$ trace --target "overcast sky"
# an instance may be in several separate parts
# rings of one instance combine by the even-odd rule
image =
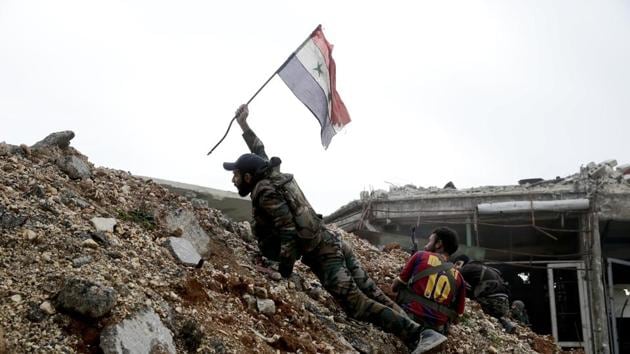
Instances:
[[[234,159],[247,150],[236,124],[221,146],[210,156],[205,155],[223,134],[238,105],[246,101],[320,22],[334,48],[333,55],[337,63],[337,87],[353,121],[333,139],[328,150],[322,149],[317,121],[276,76],[250,105],[250,124],[266,145],[268,153],[283,158],[283,170],[294,174],[317,211],[327,214],[359,196],[360,191],[407,184],[441,187],[451,179],[458,188],[486,185],[516,184],[519,179],[534,177],[551,178],[573,174],[585,163],[613,158],[630,164],[630,3],[626,1],[351,1],[50,1],[0,0],[0,142],[32,144],[54,131],[72,130],[77,134],[72,144],[96,165],[125,170],[133,173],[234,191],[230,174],[222,169],[222,162]]]

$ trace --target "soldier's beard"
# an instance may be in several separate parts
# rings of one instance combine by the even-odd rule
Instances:
[[[253,191],[254,184],[249,184],[243,181],[242,183],[237,186],[238,192],[240,196],[244,197],[251,193],[252,189]]]

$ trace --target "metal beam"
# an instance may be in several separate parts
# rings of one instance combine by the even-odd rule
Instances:
[[[543,201],[518,201],[478,204],[477,207],[479,214],[519,213],[534,211],[548,211],[557,212],[583,210],[587,210],[590,204],[588,199],[569,199],[565,200]]]

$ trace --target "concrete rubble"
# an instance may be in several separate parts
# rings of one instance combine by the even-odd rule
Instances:
[[[145,309],[134,314],[129,318],[117,324],[106,327],[103,331],[100,337],[100,347],[105,354],[146,353],[155,353],[174,354],[176,352],[171,331],[165,327],[160,318],[152,309]]]
[[[455,189],[451,181],[442,188],[433,186],[429,187],[416,186],[412,184],[407,184],[403,186],[391,185],[388,191],[380,189],[360,192],[359,200],[352,201],[343,206],[325,219],[333,219],[345,211],[375,200],[401,200],[433,196],[446,197],[455,196],[528,192],[533,189],[546,189],[550,192],[572,188],[590,183],[589,179],[595,180],[603,187],[611,191],[624,190],[630,190],[630,163],[617,166],[617,160],[611,159],[599,163],[591,162],[581,167],[579,172],[562,178],[558,176],[552,179],[533,178],[520,180],[518,185],[485,186],[462,189]]]
[[[0,333],[0,353],[54,352],[59,353],[120,353],[124,352],[185,353],[408,353],[406,347],[395,337],[368,324],[349,319],[303,264],[298,263],[291,279],[279,279],[276,266],[260,258],[248,224],[232,222],[220,212],[171,193],[152,181],[134,177],[127,172],[94,166],[68,143],[75,134],[61,131],[35,146],[0,144]],[[475,302],[469,302],[461,323],[451,326],[448,342],[436,352],[453,353],[508,352],[515,353],[556,353],[561,351],[550,338],[538,336],[526,328],[519,328],[517,336],[504,333],[497,321],[484,315]],[[408,255],[396,247],[384,253],[351,234],[344,233],[344,238],[353,245],[361,262],[380,287],[386,291]],[[186,239],[205,260],[195,268],[177,259],[166,246],[168,239]],[[68,155],[86,162],[90,175],[75,179],[56,163]],[[116,227],[96,227],[93,218],[115,219]]]

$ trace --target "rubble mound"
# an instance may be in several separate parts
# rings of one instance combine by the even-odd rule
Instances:
[[[52,134],[33,146],[0,144],[0,353],[252,353],[300,352],[308,353],[407,353],[407,349],[397,338],[368,324],[348,319],[305,266],[298,263],[291,279],[282,279],[274,266],[260,257],[248,224],[232,222],[220,212],[171,193],[156,183],[135,177],[128,172],[93,166],[86,157],[69,145],[74,133],[66,131]],[[538,336],[525,328],[519,328],[518,336],[504,333],[497,321],[484,315],[474,302],[469,302],[463,320],[450,328],[449,340],[436,352],[461,353],[499,352],[526,353],[552,353],[560,351],[550,338]],[[353,245],[362,263],[385,292],[408,256],[398,248],[384,253],[351,234],[344,234],[345,239]]]

